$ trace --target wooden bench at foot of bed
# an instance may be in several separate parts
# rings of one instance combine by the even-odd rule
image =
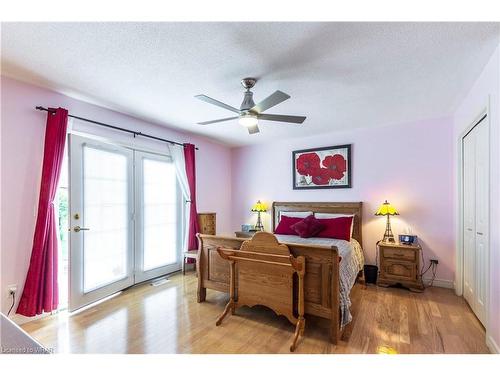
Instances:
[[[294,257],[304,256],[306,260],[306,270],[304,280],[304,287],[305,313],[311,315],[329,319],[331,330],[330,334],[331,342],[336,344],[340,336],[340,305],[339,282],[339,255],[336,247],[324,247],[312,245],[288,244],[287,245]],[[220,257],[217,251],[219,247],[234,249],[240,249],[241,244],[247,239],[209,235],[198,234],[199,244],[199,250],[196,264],[198,280],[198,302],[206,301],[206,288],[228,293],[230,275],[228,262]]]

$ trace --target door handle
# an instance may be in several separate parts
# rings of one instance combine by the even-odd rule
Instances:
[[[479,235],[483,235],[483,233],[481,232],[475,232]]]
[[[467,228],[467,231],[472,231],[472,228]]]
[[[86,228],[78,226],[76,226],[73,228],[74,232],[86,231],[91,229],[90,228]]]

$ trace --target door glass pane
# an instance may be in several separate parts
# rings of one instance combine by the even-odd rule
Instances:
[[[84,258],[84,291],[86,292],[111,283],[127,276],[128,222],[128,192],[127,159],[125,155],[105,150],[84,146],[83,153],[83,178],[84,224],[89,230],[84,232],[83,250]]]
[[[65,149],[55,201],[57,205],[58,237],[58,277],[59,301],[58,310],[66,309],[68,305],[68,289],[69,261],[68,244],[70,233],[68,232],[69,224],[69,191],[68,160],[67,147]]]
[[[143,270],[149,270],[177,262],[177,186],[175,169],[172,163],[158,160],[143,158],[143,200],[142,204],[143,220],[143,246],[144,252]]]

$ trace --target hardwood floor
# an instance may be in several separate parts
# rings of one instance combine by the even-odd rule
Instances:
[[[109,300],[76,314],[62,313],[25,324],[21,327],[47,347],[57,352],[68,353],[289,353],[289,345],[295,328],[283,317],[278,317],[272,312],[264,308],[242,308],[237,310],[237,316],[228,316],[221,326],[215,327],[215,321],[227,302],[227,295],[213,291],[207,291],[207,301],[200,304],[196,302],[196,278],[192,272],[185,276],[179,275],[172,276],[170,282],[156,287],[147,284],[134,287]],[[412,293],[404,289],[382,288],[370,285],[365,290],[356,285],[352,293],[354,319],[344,338],[336,347],[328,342],[328,321],[306,316],[305,338],[300,339],[296,353],[374,353],[394,350],[400,353],[488,353],[484,330],[463,299],[455,295],[453,291],[441,288],[428,288],[422,293]]]

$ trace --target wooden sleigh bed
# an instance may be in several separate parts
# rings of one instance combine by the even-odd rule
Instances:
[[[330,338],[332,343],[336,344],[341,336],[340,308],[339,265],[340,260],[338,248],[334,246],[329,247],[306,244],[286,243],[294,257],[305,256],[306,264],[304,283],[304,305],[305,314],[321,317],[330,320]],[[199,242],[199,249],[196,263],[198,282],[197,301],[202,302],[206,300],[206,288],[229,293],[230,271],[228,262],[221,258],[217,250],[220,246],[227,249],[239,249],[246,239],[239,238],[198,234]],[[309,202],[274,202],[272,206],[272,224],[273,232],[279,222],[280,214],[286,212],[309,211],[316,213],[329,213],[354,214],[352,237],[362,244],[361,222],[362,216],[362,202],[327,202],[323,203]]]

